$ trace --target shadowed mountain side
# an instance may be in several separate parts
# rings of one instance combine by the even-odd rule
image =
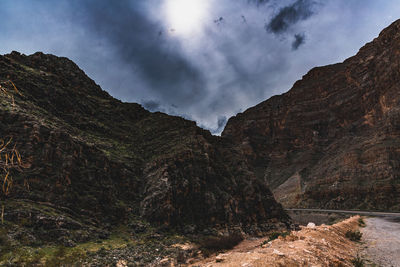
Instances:
[[[208,132],[196,126],[194,122],[160,113],[150,113],[137,104],[121,102],[111,97],[90,79],[70,60],[40,53],[28,56],[15,52],[0,57],[0,79],[13,81],[22,95],[14,94],[15,102],[14,107],[5,97],[1,97],[0,114],[0,132],[2,137],[12,137],[17,146],[27,168],[14,175],[14,183],[6,204],[5,220],[13,221],[24,218],[34,225],[44,223],[32,215],[32,205],[41,205],[45,203],[77,223],[77,229],[85,222],[94,227],[113,226],[128,221],[132,216],[146,220],[154,225],[162,225],[182,231],[189,226],[192,232],[211,227],[239,227],[244,231],[251,234],[267,231],[279,225],[289,226],[289,218],[280,205],[276,203],[266,184],[258,179],[248,167],[240,151],[230,141],[213,136]],[[66,234],[55,227],[58,218],[43,215],[47,224],[54,224],[54,240]],[[37,208],[33,214],[41,214],[41,210]],[[48,233],[51,226],[42,228]],[[20,204],[21,200],[24,204],[24,210]]]

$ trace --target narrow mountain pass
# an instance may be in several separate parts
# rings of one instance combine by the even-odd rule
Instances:
[[[270,241],[269,237],[259,239],[245,240],[233,249],[198,262],[193,263],[191,266],[224,266],[235,267],[284,266],[354,266],[352,262],[357,254],[357,244],[345,237],[347,232],[354,232],[358,230],[360,216],[355,216],[331,226],[326,225],[316,226],[313,223],[306,227],[302,226],[300,231],[293,231],[289,234],[283,237],[282,236]]]
[[[361,230],[363,234],[362,242],[363,240],[362,257],[373,263],[383,267],[400,267],[400,218],[389,217],[381,218],[375,217],[366,219],[366,227]]]

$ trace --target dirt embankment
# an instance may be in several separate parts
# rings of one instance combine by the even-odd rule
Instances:
[[[351,241],[345,237],[346,232],[350,230],[353,231],[358,229],[358,222],[359,216],[356,216],[331,226],[324,225],[313,227],[304,227],[299,231],[294,231],[288,236],[279,238],[275,240],[268,242],[268,237],[255,240],[245,240],[231,251],[208,258],[190,265],[192,266],[215,266],[250,267],[275,266],[353,266],[351,261],[357,253],[357,246]]]

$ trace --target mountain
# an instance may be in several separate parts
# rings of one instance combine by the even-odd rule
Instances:
[[[213,136],[209,132],[198,127],[194,122],[160,113],[151,113],[135,103],[124,103],[113,98],[104,91],[69,59],[38,53],[28,56],[14,52],[0,57],[0,83],[2,87],[0,111],[0,135],[5,142],[11,141],[9,147],[15,147],[22,159],[21,167],[10,170],[13,182],[3,180],[7,173],[1,173],[2,183],[11,185],[7,194],[2,190],[2,204],[5,208],[4,219],[8,224],[6,231],[17,233],[46,244],[75,244],[107,237],[116,227],[129,225],[132,231],[140,232],[154,228],[174,231],[185,234],[212,233],[214,229],[235,229],[250,234],[257,234],[281,227],[287,228],[290,224],[289,218],[274,198],[266,183],[258,179],[246,163],[241,150],[228,140]]]
[[[381,210],[400,211],[400,19],[380,33],[379,37],[362,47],[357,54],[341,63],[312,69],[286,93],[269,99],[230,119],[222,134],[223,138],[230,140],[242,149],[259,179],[269,184],[277,200],[287,207]]]
[[[354,56],[341,63],[313,69],[283,95],[273,97],[230,119],[220,138],[214,136],[191,121],[157,112],[151,113],[138,104],[120,102],[104,91],[69,59],[38,53],[28,56],[15,52],[0,57],[0,195],[1,213],[0,236],[0,265],[30,266],[37,265],[55,266],[74,264],[89,266],[115,265],[120,261],[152,266],[174,257],[173,263],[184,263],[186,258],[198,256],[197,250],[184,250],[176,245],[210,236],[258,235],[275,230],[292,228],[291,220],[274,197],[286,207],[390,210],[400,212],[400,19],[386,29],[374,40],[366,45]]]

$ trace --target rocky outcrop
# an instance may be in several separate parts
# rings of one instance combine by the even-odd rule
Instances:
[[[381,33],[378,38],[367,44],[354,56],[341,63],[313,69],[299,81],[297,81],[289,92],[272,98],[230,119],[222,135],[237,144],[247,156],[259,179],[268,183],[279,201],[288,207],[316,207],[348,209],[400,210],[400,56],[400,21],[396,21]]]
[[[14,183],[7,201],[22,201],[28,203],[47,203],[60,214],[67,210],[72,212],[74,220],[81,220],[90,230],[107,225],[111,227],[134,218],[146,220],[154,225],[161,225],[180,230],[189,228],[193,232],[209,227],[229,228],[238,226],[244,231],[251,233],[270,230],[278,224],[289,225],[288,217],[280,205],[276,203],[266,183],[258,179],[246,164],[241,151],[229,141],[213,136],[190,121],[160,113],[150,113],[137,104],[121,102],[111,97],[90,79],[70,60],[40,53],[27,56],[15,52],[0,57],[0,78],[3,85],[14,97],[14,104],[3,94],[0,99],[0,135],[7,140],[11,136],[23,159],[25,168],[13,174]],[[5,220],[16,220],[15,210],[6,209]],[[36,209],[32,216],[24,217],[31,224],[35,224],[38,214]],[[15,93],[9,80],[13,82],[21,94]]]

